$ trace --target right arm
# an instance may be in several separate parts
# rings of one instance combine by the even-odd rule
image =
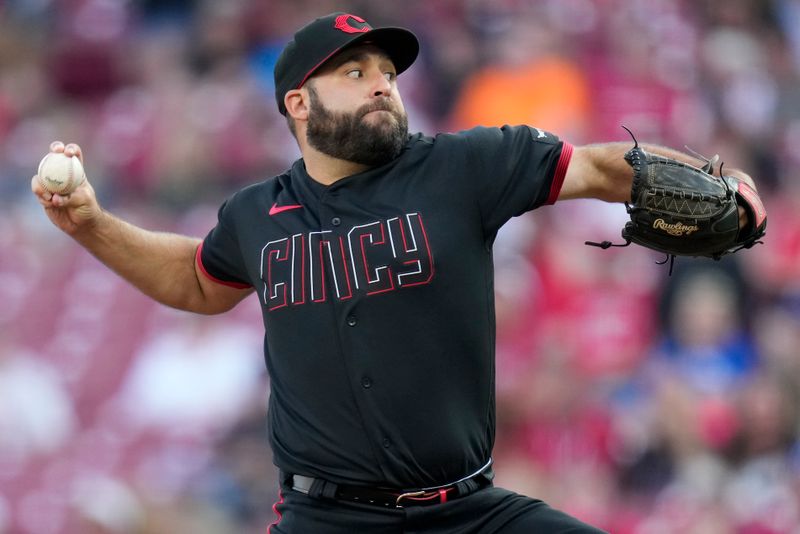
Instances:
[[[99,206],[93,189],[87,180],[70,195],[63,196],[43,191],[35,176],[32,181],[32,189],[49,218],[56,226],[69,235],[112,270],[147,295],[161,303],[174,308],[204,314],[222,313],[232,308],[250,293],[253,289],[238,289],[214,282],[202,273],[194,258],[202,240],[176,234],[148,231],[130,224],[112,215]],[[63,152],[69,156],[83,158],[79,146],[72,144],[65,146],[58,141],[51,145],[51,151]]]

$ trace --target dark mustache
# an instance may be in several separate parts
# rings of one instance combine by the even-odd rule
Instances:
[[[394,106],[388,101],[379,101],[381,100],[366,104],[359,109],[359,116],[363,117],[367,114],[374,111],[386,111],[395,114],[396,110]]]

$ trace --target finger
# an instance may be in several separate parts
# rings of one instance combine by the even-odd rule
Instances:
[[[39,203],[43,206],[47,208],[53,208],[52,197],[51,195],[46,196],[48,197],[42,196],[37,196],[36,198]]]
[[[38,197],[48,202],[50,202],[52,198],[52,194],[43,188],[40,183],[36,174],[31,180],[31,188],[34,194]]]
[[[730,171],[730,175],[746,183],[755,190],[757,190],[756,186],[752,177],[748,174],[738,169],[733,169]]]
[[[65,146],[63,142],[59,141],[53,141],[50,145],[50,151],[53,152],[64,152]]]
[[[747,227],[749,221],[749,217],[747,212],[744,207],[738,205],[739,224],[739,228],[743,228]]]
[[[64,152],[66,156],[77,156],[80,160],[83,164],[83,158],[81,149],[79,145],[75,143],[70,143],[66,145]]]
[[[51,200],[53,206],[58,207],[66,207],[69,203],[70,199],[70,195],[53,194]]]

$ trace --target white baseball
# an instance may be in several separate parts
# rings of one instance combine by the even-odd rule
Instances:
[[[85,175],[82,163],[77,156],[69,157],[62,153],[49,152],[41,161],[38,168],[38,182],[47,192],[63,195],[67,195],[73,192],[85,179]]]

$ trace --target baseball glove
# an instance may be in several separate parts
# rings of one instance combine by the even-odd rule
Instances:
[[[718,157],[707,160],[703,168],[698,168],[673,159],[649,153],[642,149],[634,137],[635,146],[624,155],[625,160],[633,168],[632,203],[625,203],[630,219],[621,231],[625,244],[585,242],[606,249],[612,246],[628,246],[631,242],[667,254],[663,263],[670,260],[670,274],[676,255],[714,258],[718,260],[723,256],[760,243],[766,228],[766,212],[756,191],[747,183],[732,176],[724,176],[720,165],[720,177],[710,174]],[[743,206],[747,213],[749,222],[744,228],[739,228],[739,206]]]

